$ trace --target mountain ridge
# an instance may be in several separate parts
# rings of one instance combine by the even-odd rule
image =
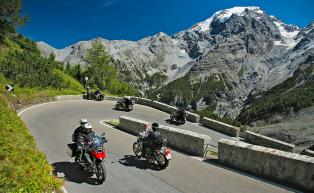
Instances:
[[[84,56],[92,41],[100,40],[114,59],[119,61],[118,69],[141,91],[143,96],[151,89],[151,98],[158,94],[164,102],[175,104],[185,101],[186,105],[194,103],[198,105],[211,106],[214,113],[222,117],[225,116],[233,118],[237,117],[244,106],[250,95],[266,91],[292,77],[294,72],[307,57],[313,54],[313,40],[311,36],[313,29],[313,23],[305,28],[285,24],[274,16],[270,16],[258,7],[235,7],[214,13],[211,17],[194,25],[188,29],[181,31],[170,36],[162,32],[144,38],[137,41],[117,40],[111,41],[99,38],[88,41],[82,41],[60,50],[48,46],[41,42],[36,43],[45,57],[54,52],[57,60],[67,63],[84,65]],[[164,86],[169,85],[180,78],[189,81],[194,90],[191,97],[179,91],[161,91]],[[201,86],[207,80],[223,81],[224,89],[214,92],[201,92],[203,96],[194,97],[200,92]],[[146,81],[152,76],[162,76],[157,84]],[[199,85],[196,90],[193,85]],[[203,100],[210,97],[212,100]],[[170,97],[168,93],[172,92]],[[216,77],[215,79],[209,77]]]

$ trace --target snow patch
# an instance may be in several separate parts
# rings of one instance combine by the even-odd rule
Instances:
[[[280,33],[283,38],[283,40],[278,43],[278,41],[274,41],[274,44],[277,45],[283,45],[289,48],[290,49],[294,47],[294,46],[300,41],[295,39],[297,35],[300,31],[298,29],[291,32],[286,31],[284,26],[285,24],[281,22],[276,21],[272,22],[274,23],[280,32]]]
[[[245,10],[255,11],[256,13],[263,14],[263,12],[259,7],[255,7],[253,6],[251,7],[235,7],[221,11],[216,15],[216,18],[220,21],[218,22],[223,22],[230,18],[232,14],[235,14],[240,16],[244,16],[245,12]]]
[[[210,26],[213,19],[213,16],[209,18],[204,21],[197,24],[193,27],[192,26],[192,30],[202,31],[206,31],[210,29]]]
[[[235,7],[228,9],[227,9],[220,11],[215,12],[211,17],[202,22],[197,23],[197,24],[192,27],[192,30],[201,31],[201,32],[210,30],[210,26],[213,20],[216,19],[220,22],[223,22],[230,18],[232,14],[235,14],[240,16],[244,16],[245,14],[245,10],[247,9],[251,11],[255,11],[257,13],[261,14],[265,13],[258,7],[253,6],[249,7]]]

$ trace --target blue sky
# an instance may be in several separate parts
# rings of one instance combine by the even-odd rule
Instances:
[[[29,21],[19,32],[36,41],[44,41],[57,48],[62,48],[81,40],[89,40],[96,37],[100,37],[111,40],[115,39],[138,40],[146,36],[153,35],[161,31],[170,35],[190,27],[196,23],[204,20],[212,15],[216,11],[237,6],[258,6],[269,14],[274,15],[288,24],[292,24],[303,27],[314,21],[314,0],[295,0],[293,1],[285,0],[185,0],[24,0],[23,14],[29,16]]]

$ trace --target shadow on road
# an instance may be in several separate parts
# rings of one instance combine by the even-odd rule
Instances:
[[[147,169],[156,170],[154,171],[159,171],[162,169],[156,165],[158,164],[151,163],[147,160],[138,158],[136,156],[132,155],[125,155],[124,158],[119,159],[119,163],[125,166],[132,167],[134,167],[145,170]]]
[[[64,161],[66,162],[56,162],[52,164],[53,169],[54,167],[53,174],[54,175],[68,181],[80,184],[85,183],[92,185],[98,185],[97,180],[96,178],[92,178],[93,174],[93,173],[85,171],[82,169],[80,169],[80,165],[74,162],[68,162]]]
[[[182,124],[177,121],[173,121],[170,119],[166,119],[165,121],[166,123],[171,124],[177,126],[184,125]]]

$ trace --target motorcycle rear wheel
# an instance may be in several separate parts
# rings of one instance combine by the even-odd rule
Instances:
[[[143,153],[138,142],[135,142],[133,145],[133,151],[135,155],[139,158],[141,157]]]
[[[158,154],[160,155],[157,155],[156,160],[160,168],[161,167],[163,169],[167,167],[169,165],[169,161],[166,157],[166,156],[162,154]]]

